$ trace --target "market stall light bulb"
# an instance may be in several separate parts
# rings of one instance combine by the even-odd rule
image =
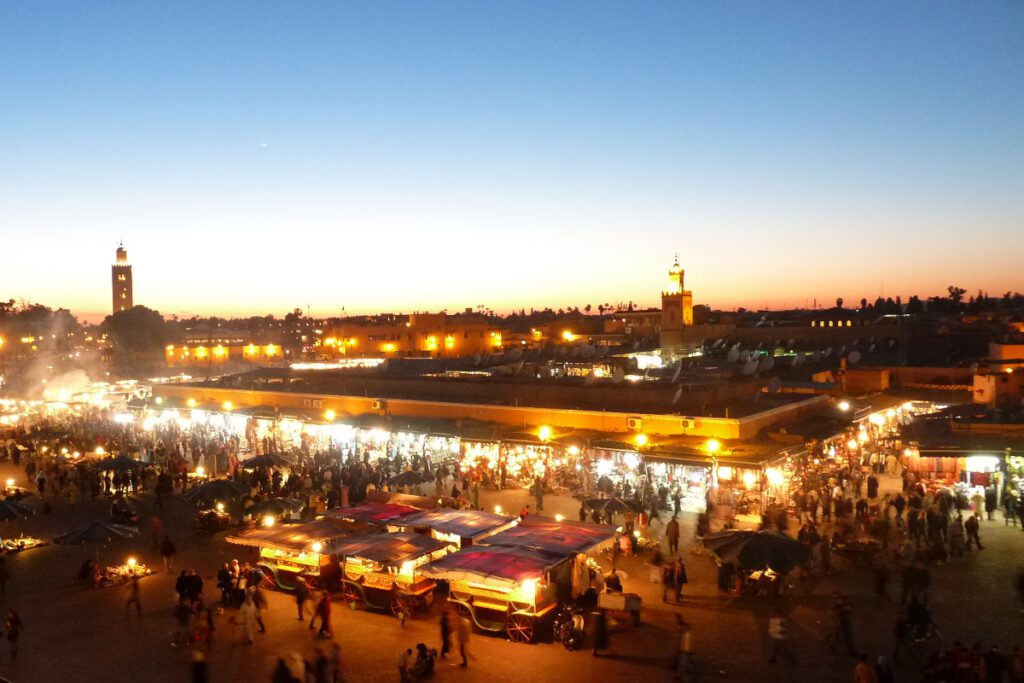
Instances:
[[[536,590],[537,586],[536,581],[532,579],[525,579],[521,585],[522,593],[526,595],[532,596],[536,594]]]
[[[105,451],[102,447],[97,447],[95,450],[96,456],[100,456],[104,455]]]
[[[201,466],[200,466],[195,469],[197,475],[201,477],[205,475],[205,468]]]
[[[716,439],[709,439],[706,444],[706,449],[709,453],[714,454],[719,450],[721,446],[720,442]]]
[[[329,409],[325,411],[324,416],[327,421],[334,421],[336,418],[336,411]]]
[[[641,433],[636,435],[635,440],[637,446],[642,447],[647,445],[649,439],[646,434]]]
[[[557,522],[561,522],[564,520],[564,516],[561,514],[557,514],[553,517]]]
[[[7,487],[13,487],[15,484],[15,480],[12,478],[7,478],[6,483]]]
[[[263,526],[268,527],[273,527],[276,521],[275,517],[271,515],[268,515],[263,518]]]
[[[541,441],[547,441],[552,437],[553,431],[551,427],[547,425],[542,425],[538,430],[538,436]]]
[[[844,412],[848,411],[850,408],[850,404],[849,402],[844,400],[845,401],[840,401],[838,405],[839,409]]]
[[[136,567],[137,561],[134,557],[130,557],[127,561],[128,566],[132,567]]]
[[[217,512],[223,512],[224,510],[224,504],[220,502],[216,503],[216,508]]]
[[[312,547],[313,552],[317,553],[321,552],[323,548],[323,544],[318,541],[313,543],[311,547]]]
[[[568,448],[567,451],[570,456],[578,456],[580,453],[580,447],[573,445]]]

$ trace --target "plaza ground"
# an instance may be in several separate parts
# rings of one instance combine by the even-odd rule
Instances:
[[[674,613],[680,610],[693,626],[699,681],[849,681],[855,660],[844,652],[831,652],[825,640],[831,592],[838,589],[853,597],[856,647],[873,657],[891,652],[897,607],[894,599],[877,601],[870,569],[850,567],[837,558],[835,574],[806,580],[792,578],[793,589],[784,601],[723,595],[717,591],[714,565],[709,556],[691,554],[694,515],[683,514],[683,545],[690,582],[681,605],[664,604],[642,558],[622,559],[625,590],[643,595],[643,624],[615,630],[609,655],[596,658],[588,651],[571,652],[554,643],[514,644],[501,637],[475,633],[471,641],[472,662],[466,670],[441,662],[434,680],[488,682],[634,680],[646,683],[675,680],[668,666],[675,646]],[[6,557],[12,576],[1,606],[18,610],[25,624],[19,659],[12,663],[5,644],[0,642],[0,674],[16,683],[73,680],[77,683],[125,681],[189,681],[190,651],[170,646],[176,572],[165,574],[144,525],[141,536],[102,547],[52,545]],[[1002,518],[982,525],[983,550],[933,570],[932,606],[945,641],[998,643],[1005,652],[1024,641],[1024,615],[1011,583],[1015,570],[1024,560],[1024,532],[1004,525]],[[332,622],[347,681],[397,681],[395,661],[400,651],[420,641],[439,646],[437,618],[423,615],[401,627],[391,615],[351,609],[336,601]],[[258,636],[255,645],[241,645],[241,628],[231,623],[233,609],[217,617],[216,641],[209,656],[211,681],[267,681],[278,657],[296,651],[308,656],[316,643],[305,623],[296,621],[294,601],[285,594],[269,593],[268,634]],[[216,598],[215,571],[225,559],[253,560],[254,550],[226,544],[222,536],[194,536],[189,528],[193,509],[178,496],[165,507],[164,522],[179,551],[174,567],[200,569],[208,598]],[[140,617],[126,611],[127,590],[124,586],[95,590],[78,586],[74,575],[85,557],[97,558],[112,565],[133,554],[159,571],[141,582],[144,611]],[[9,538],[23,532],[47,539],[93,519],[107,519],[108,503],[100,501],[74,507],[56,501],[51,514],[42,514],[39,498],[29,500],[39,514],[29,520],[3,523],[0,533]],[[791,617],[791,645],[797,664],[768,664],[767,620],[780,605]],[[480,502],[489,510],[496,504],[511,512],[532,501],[525,491],[483,491]],[[544,514],[576,518],[579,506],[575,499],[547,496]],[[901,661],[898,680],[916,680],[916,661]],[[137,501],[146,520],[155,510],[155,501],[146,494]],[[17,476],[24,485],[24,475],[7,463],[0,465],[0,477]],[[645,534],[660,539],[664,529],[657,524]],[[898,577],[893,576],[888,589],[898,598]]]

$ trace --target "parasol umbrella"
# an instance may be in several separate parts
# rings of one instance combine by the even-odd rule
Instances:
[[[275,497],[264,500],[257,503],[248,509],[246,513],[261,517],[266,515],[283,516],[301,512],[305,506],[304,502],[296,499],[280,498]]]
[[[391,478],[387,482],[389,486],[413,486],[427,481],[427,477],[419,471],[407,470]]]
[[[7,521],[27,518],[34,514],[32,510],[26,506],[10,500],[0,501],[0,521]]]
[[[777,572],[784,573],[807,561],[810,551],[808,547],[783,534],[769,530],[757,531],[729,530],[705,535],[702,540],[703,545],[723,561],[738,561],[743,568],[755,570],[768,567]]]
[[[241,466],[246,469],[254,469],[258,467],[289,467],[293,465],[292,462],[279,454],[273,453],[255,456],[241,462]]]
[[[183,497],[190,502],[197,503],[212,504],[218,502],[224,502],[233,500],[242,495],[247,491],[246,487],[233,480],[225,479],[215,479],[203,483],[185,492]]]
[[[636,500],[617,498],[593,498],[585,501],[584,506],[590,509],[599,510],[609,513],[618,514],[624,513],[628,511],[639,513],[643,511],[642,504]]]
[[[88,525],[54,538],[54,543],[68,545],[97,544],[106,543],[118,538],[126,538],[134,536],[139,532],[136,528],[99,521],[94,521]]]
[[[107,458],[101,461],[98,466],[100,470],[107,471],[115,471],[124,472],[136,469],[143,468],[145,465],[141,462],[124,455]]]

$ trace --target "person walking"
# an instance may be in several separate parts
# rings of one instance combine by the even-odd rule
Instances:
[[[316,607],[316,616],[320,616],[320,627],[318,633],[319,637],[326,638],[333,637],[333,631],[331,625],[331,600],[328,591],[323,591]]]
[[[669,592],[674,590],[676,581],[675,574],[675,563],[670,561],[664,563],[661,569],[663,589],[662,594],[662,601],[667,604]]]
[[[10,572],[7,563],[1,555],[0,557],[0,595],[6,595],[6,585],[10,577]]]
[[[679,676],[683,676],[684,672],[691,674],[696,676],[696,665],[694,659],[694,651],[692,639],[692,627],[681,614],[676,613],[677,633],[677,645],[672,668]]]
[[[681,600],[684,584],[688,583],[688,579],[684,562],[681,556],[676,558],[674,565],[674,580],[675,600],[678,604]]]
[[[400,683],[405,683],[410,680],[410,670],[413,659],[412,649],[406,649],[397,657],[397,665]]]
[[[257,623],[257,610],[251,594],[247,594],[245,599],[239,611],[245,644],[252,644],[254,641],[255,630]]]
[[[861,654],[858,662],[854,669],[853,676],[854,683],[877,683],[877,679],[874,668],[870,663],[866,654]]]
[[[257,583],[247,587],[247,592],[251,595],[253,603],[256,608],[255,620],[259,627],[259,633],[266,633],[265,624],[263,618],[263,613],[268,610],[268,603],[265,595]]]
[[[966,545],[966,550],[970,553],[972,542],[976,545],[979,551],[985,548],[980,544],[979,529],[979,522],[978,513],[974,512],[964,523],[964,526],[967,538]]]
[[[172,559],[175,554],[176,556],[176,549],[169,536],[165,534],[162,541],[160,551],[162,557],[166,572],[172,571]]]
[[[11,657],[12,661],[18,658],[18,645],[20,637],[24,629],[23,623],[17,613],[13,610],[9,610],[6,622],[6,633],[10,648]]]
[[[446,607],[441,613],[439,622],[441,639],[440,658],[446,658],[451,649],[451,625],[452,614],[450,608]]]
[[[774,614],[769,620],[769,625],[768,629],[770,641],[771,641],[769,662],[773,663],[777,662],[780,656],[786,657],[791,663],[795,663],[795,658],[788,646],[787,642],[788,638],[788,622],[781,610],[776,609]]]
[[[298,577],[295,587],[294,592],[297,608],[297,620],[303,621],[305,610],[304,606],[310,595],[309,589],[305,581],[302,577]]]
[[[456,632],[460,655],[462,660],[460,666],[464,668],[468,667],[468,660],[470,656],[469,648],[469,644],[471,629],[468,619],[462,617],[458,619]]]
[[[665,526],[665,535],[668,543],[669,555],[673,556],[678,554],[680,531],[679,523],[676,515],[675,514]]]
[[[134,603],[137,615],[141,615],[142,610],[140,596],[139,575],[133,575],[128,585],[129,597],[126,603],[126,613]]]

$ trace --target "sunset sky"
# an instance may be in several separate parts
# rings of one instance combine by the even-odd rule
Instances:
[[[0,17],[0,299],[24,297],[94,319],[110,311],[110,263],[122,239],[134,264],[135,301],[168,314],[280,314],[298,306],[320,315],[488,306],[496,310],[627,301],[656,306],[674,253],[679,251],[695,301],[719,307],[799,306],[868,297],[943,293],[950,283],[995,294],[1024,287],[1024,3],[871,2],[553,3],[466,2],[268,3],[2,3]]]

